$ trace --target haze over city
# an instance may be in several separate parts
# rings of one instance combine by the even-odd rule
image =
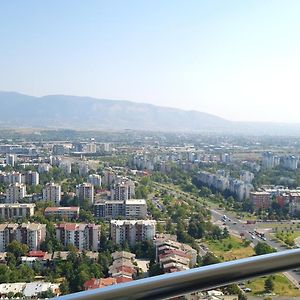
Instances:
[[[300,65],[299,52],[300,42],[298,36],[300,25],[299,17],[300,3],[296,1],[147,1],[88,1],[30,1],[18,2],[7,1],[0,4],[0,30],[1,34],[0,61],[0,90],[20,92],[37,96],[53,94],[65,94],[101,98],[127,100],[211,113],[230,120],[248,121],[298,122],[299,98],[298,80]]]

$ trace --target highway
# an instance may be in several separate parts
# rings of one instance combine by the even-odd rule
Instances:
[[[231,234],[239,235],[242,233],[246,239],[250,240],[253,247],[259,242],[264,242],[274,248],[278,251],[283,251],[287,249],[274,241],[266,234],[264,240],[255,235],[248,233],[255,231],[257,225],[253,224],[248,224],[244,221],[239,220],[233,212],[229,212],[222,209],[204,207],[211,211],[212,217],[212,221],[218,225],[225,223],[222,220],[223,215],[226,215],[230,220],[225,222],[226,227],[227,227]],[[181,191],[179,188],[174,188],[167,185],[155,182],[154,184],[159,188],[163,188],[169,191],[174,196],[177,194],[188,197],[191,201],[192,200],[196,201],[196,197],[186,192]],[[300,288],[300,270],[292,270],[288,272],[284,272],[284,274],[291,282],[295,287]]]
[[[253,247],[259,242],[264,242],[274,248],[278,251],[288,250],[284,247],[283,247],[278,243],[270,239],[270,237],[266,234],[264,240],[257,236],[249,233],[250,232],[254,232],[256,228],[257,224],[248,224],[236,218],[234,214],[220,209],[211,209],[212,217],[212,221],[217,224],[224,223],[227,225],[225,225],[232,234],[239,235],[243,234],[245,238],[251,241]],[[299,281],[300,283],[300,273],[296,270],[292,270],[284,273],[284,275],[298,288],[300,288]],[[227,221],[223,222],[222,220],[223,215],[227,216]]]

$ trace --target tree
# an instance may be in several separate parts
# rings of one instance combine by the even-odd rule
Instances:
[[[51,289],[46,290],[48,291],[44,291],[38,294],[38,298],[44,299],[47,298],[51,298],[55,297],[55,295]]]
[[[254,248],[256,255],[260,255],[276,252],[276,249],[275,249],[267,244],[262,242],[258,242],[258,243]]]
[[[213,253],[209,252],[208,252],[203,256],[202,261],[202,263],[204,266],[207,265],[215,264],[220,262],[220,261]]]
[[[7,252],[13,253],[17,260],[18,259],[22,256],[24,256],[28,253],[29,249],[27,245],[19,243],[18,241],[14,240],[14,241],[9,244],[8,244],[7,248]]]
[[[265,281],[264,285],[265,289],[265,291],[269,293],[273,291],[274,289],[274,281],[272,276],[269,276]]]

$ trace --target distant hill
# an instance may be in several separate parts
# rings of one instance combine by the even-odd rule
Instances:
[[[89,130],[122,129],[145,130],[178,131],[205,131],[226,129],[231,127],[231,122],[216,116],[210,114],[194,111],[187,111],[183,110],[127,101],[99,99],[87,97],[68,96],[64,95],[53,95],[41,97],[35,97],[12,92],[0,92],[0,127],[47,128],[64,128]]]
[[[188,111],[184,110],[128,101],[98,99],[87,97],[70,96],[64,95],[52,95],[41,97],[35,97],[13,92],[0,92],[0,128],[28,128],[51,129],[99,130],[120,130],[129,129],[134,130],[167,131],[208,132],[251,135],[287,135],[300,136],[300,124],[269,123],[265,122],[235,122],[229,121],[211,114],[195,111]]]

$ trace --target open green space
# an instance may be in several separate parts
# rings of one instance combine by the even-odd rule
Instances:
[[[206,243],[211,252],[212,252],[223,261],[227,261],[237,259],[253,256],[255,254],[253,248],[249,245],[245,244],[245,241],[235,236],[231,236],[225,239],[219,240],[208,240]]]
[[[290,281],[282,274],[277,274],[273,276],[274,284],[274,289],[273,293],[277,295],[277,296],[294,297],[299,297],[300,295],[300,290],[294,287]],[[265,293],[265,289],[264,285],[267,278],[267,276],[262,277],[258,278],[246,282],[246,287],[250,288],[252,291],[252,295],[260,295]]]

